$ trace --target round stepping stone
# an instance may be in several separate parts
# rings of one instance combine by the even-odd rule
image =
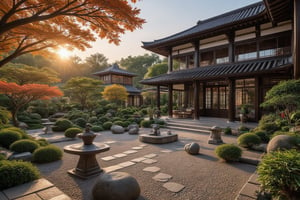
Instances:
[[[160,168],[158,167],[152,166],[154,167],[147,167],[143,169],[143,171],[150,172],[154,173],[160,171]]]
[[[134,178],[127,173],[123,172],[113,172],[108,174],[106,173],[102,173],[98,178],[95,185],[93,186],[92,193],[94,199],[96,200],[100,199],[111,200],[130,200],[137,199],[140,195],[140,188],[138,183],[135,178]]]
[[[171,175],[163,173],[161,173],[157,174],[157,175],[153,177],[153,179],[159,182],[165,182],[169,181],[172,177]]]
[[[163,187],[164,187],[168,190],[175,193],[180,192],[183,188],[184,190],[185,186],[174,182],[168,182],[164,184],[163,183]]]

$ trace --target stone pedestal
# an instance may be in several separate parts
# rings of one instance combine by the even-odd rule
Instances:
[[[221,136],[222,130],[221,128],[217,126],[213,126],[210,130],[210,135],[208,141],[209,144],[222,144],[223,142]]]

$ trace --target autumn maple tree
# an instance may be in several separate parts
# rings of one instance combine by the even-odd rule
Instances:
[[[19,85],[15,83],[8,83],[4,81],[0,81],[0,94],[3,94],[9,98],[11,103],[11,110],[13,125],[18,126],[17,114],[20,109],[32,101],[40,99],[49,99],[53,97],[56,97],[64,95],[63,94],[58,88],[54,86],[50,86],[42,84],[29,84]]]
[[[114,84],[105,87],[103,93],[102,91],[103,98],[109,101],[111,101],[118,104],[122,104],[121,103],[126,101],[128,94],[126,88],[124,86],[116,84]]]
[[[91,46],[89,42],[94,41],[99,37],[108,39],[108,42],[118,44],[120,41],[120,37],[126,30],[131,31],[140,28],[145,21],[138,17],[140,10],[133,6],[136,0],[70,0],[66,1],[58,0],[2,0],[0,4],[0,67],[14,58],[18,56],[26,53],[44,50],[48,48],[54,48],[59,45],[63,45],[72,48],[77,48],[81,50]]]

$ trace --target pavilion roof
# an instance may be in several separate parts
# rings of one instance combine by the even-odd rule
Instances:
[[[114,64],[108,68],[101,71],[100,71],[93,73],[93,75],[100,76],[100,75],[115,74],[119,75],[132,76],[132,77],[137,75],[135,73],[129,72],[120,68],[117,64]]]
[[[203,67],[175,71],[147,79],[141,81],[142,84],[151,85],[163,85],[181,83],[198,80],[201,81],[207,80],[211,80],[223,78],[228,78],[241,77],[252,76],[258,74],[268,73],[279,70],[284,69],[292,66],[292,59],[289,55],[284,57],[276,57],[264,59],[247,61],[242,62],[221,64]]]
[[[229,29],[234,30],[235,26],[240,27],[254,25],[256,24],[258,19],[266,22],[268,19],[268,15],[267,15],[264,2],[261,1],[223,14],[201,21],[202,20],[198,21],[196,25],[188,29],[170,36],[160,39],[149,42],[143,42],[143,48],[147,49],[162,55],[167,56],[168,52],[167,47],[182,43],[181,44],[198,39],[202,37],[204,38],[208,36],[214,34],[216,35],[223,31],[223,35]]]

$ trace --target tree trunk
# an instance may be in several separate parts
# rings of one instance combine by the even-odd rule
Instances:
[[[17,118],[17,113],[19,109],[15,109],[11,111],[12,115],[12,121],[14,126],[19,127],[19,122]]]

